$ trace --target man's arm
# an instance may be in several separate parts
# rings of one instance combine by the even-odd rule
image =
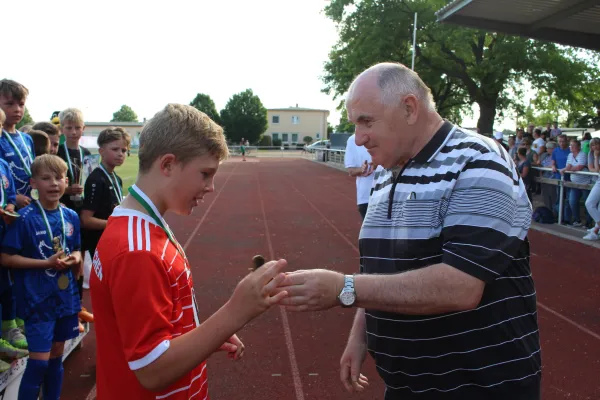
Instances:
[[[435,314],[465,310],[475,308],[479,304],[485,286],[484,282],[453,267],[445,264],[436,264],[428,267],[399,274],[391,275],[356,275],[355,280],[355,288],[357,295],[357,306],[359,307],[395,313],[420,315]]]

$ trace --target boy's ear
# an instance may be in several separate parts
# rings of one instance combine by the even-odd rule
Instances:
[[[159,159],[159,167],[162,174],[166,176],[170,176],[173,171],[174,167],[175,167],[176,159],[175,155],[171,154],[163,154]]]
[[[30,178],[30,185],[33,189],[37,189],[37,186],[35,178]]]

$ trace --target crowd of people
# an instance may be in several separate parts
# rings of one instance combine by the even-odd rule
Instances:
[[[565,186],[562,219],[561,224],[587,228],[582,239],[589,240],[599,240],[600,220],[600,180],[598,179],[600,154],[600,138],[592,138],[589,132],[585,132],[580,140],[576,138],[569,139],[555,123],[548,124],[545,131],[530,124],[526,132],[523,128],[517,129],[516,135],[508,137],[508,143],[503,143],[503,135],[499,132],[494,135],[495,139],[503,145],[517,164],[519,172],[526,186],[530,201],[535,193],[542,196],[544,206],[554,217],[554,222],[558,222],[559,197],[560,193],[558,185],[536,182],[535,177],[539,176],[548,179],[557,181],[562,179],[566,182],[571,182],[582,186],[572,187]],[[585,222],[581,215],[581,201],[585,201]],[[551,171],[538,171],[531,167],[551,168]],[[571,172],[591,172],[596,174],[575,174]],[[591,191],[588,187],[593,184]]]
[[[85,128],[83,113],[77,108],[68,108],[59,113],[59,126],[49,122],[40,122],[17,129],[23,117],[29,91],[23,84],[3,78],[0,82],[0,173],[2,180],[0,219],[1,266],[0,271],[2,334],[0,341],[0,373],[9,370],[14,359],[30,356],[19,387],[19,400],[36,400],[42,390],[44,399],[59,399],[61,391],[63,374],[62,359],[65,342],[78,336],[84,329],[83,323],[94,322],[94,316],[82,306],[83,282],[83,255],[87,251],[92,255],[112,211],[122,200],[122,181],[115,172],[115,168],[123,164],[130,142],[130,136],[124,129],[114,127],[103,130],[97,137],[101,162],[97,165],[91,162],[91,152],[79,144]]]

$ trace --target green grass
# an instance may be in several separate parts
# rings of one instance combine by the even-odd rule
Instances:
[[[130,156],[126,158],[125,163],[120,167],[116,168],[115,172],[122,178],[123,182],[123,195],[126,196],[128,188],[135,183],[138,171],[138,155],[132,152]]]

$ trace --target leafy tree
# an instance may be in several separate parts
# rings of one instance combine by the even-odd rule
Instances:
[[[221,112],[221,121],[228,139],[236,143],[243,139],[248,140],[252,143],[256,142],[268,127],[267,115],[267,111],[260,100],[258,96],[256,96],[250,88],[240,93],[234,95],[230,98],[225,107]]]
[[[23,117],[20,122],[16,125],[16,129],[18,129],[25,125],[33,124],[35,123],[30,114],[27,108],[25,106]]]
[[[306,136],[303,138],[303,142],[308,145],[312,143],[313,140],[311,136]]]
[[[533,40],[526,38],[437,23],[435,12],[447,4],[448,0],[332,0],[325,10],[326,15],[338,24],[340,34],[338,43],[334,47],[325,66],[325,74],[323,78],[326,93],[332,92],[336,98],[344,94],[355,76],[369,66],[381,61],[395,61],[410,65],[414,13],[418,12],[418,26],[415,69],[431,89],[438,110],[442,116],[460,123],[460,118],[474,102],[479,105],[480,113],[477,125],[481,132],[492,132],[495,119],[518,107],[522,107],[520,91],[524,82],[528,81],[534,89],[544,90],[559,98],[571,101],[575,93],[587,83],[599,79],[598,55],[587,51],[576,50],[551,43]]]
[[[217,124],[221,124],[221,119],[214,102],[210,96],[199,92],[190,104],[190,105],[203,112]]]
[[[348,120],[346,107],[345,109],[345,106],[342,110],[339,123],[337,127],[336,126],[336,131],[342,133],[354,133],[355,131],[355,125]]]
[[[334,133],[334,128],[328,121],[327,124],[327,133],[328,137],[332,134]]]
[[[110,122],[137,122],[138,118],[136,114],[132,109],[132,108],[126,105],[122,105],[120,109],[116,112],[113,114],[113,118]]]

